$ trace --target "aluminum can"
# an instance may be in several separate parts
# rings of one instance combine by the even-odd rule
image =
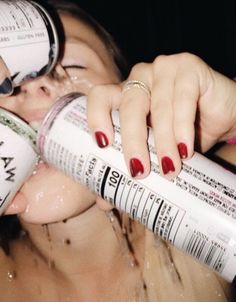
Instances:
[[[57,31],[53,21],[51,17],[44,7],[32,1],[3,0],[5,1],[0,1],[0,55],[4,61],[10,72],[10,75],[14,86],[17,86],[21,84],[25,81],[31,79],[47,74],[52,70],[57,61],[59,51],[59,47]]]
[[[181,173],[175,179],[170,181],[161,176],[155,149],[152,129],[149,129],[148,145],[150,153],[151,165],[151,172],[146,178],[138,180],[131,178],[126,166],[122,151],[119,120],[117,112],[113,112],[112,117],[115,135],[113,144],[106,148],[99,148],[90,134],[86,119],[86,97],[75,93],[64,96],[57,101],[47,115],[38,133],[37,143],[40,153],[45,161],[87,187],[93,192],[100,196],[122,211],[128,213],[130,217],[145,226],[155,234],[210,268],[229,281],[234,280],[236,272],[236,176],[219,165],[200,154],[196,153],[190,160],[184,161]]]
[[[24,183],[33,172],[36,166],[38,159],[36,144],[36,133],[30,126],[15,115],[1,108],[0,109],[0,215],[4,213],[4,211]]]

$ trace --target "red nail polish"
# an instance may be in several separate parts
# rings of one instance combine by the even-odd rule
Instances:
[[[140,160],[136,158],[131,158],[130,161],[130,172],[132,177],[135,177],[140,175],[144,173],[144,168]]]
[[[163,173],[166,174],[168,174],[170,172],[174,172],[175,170],[175,168],[172,160],[168,157],[163,157],[161,161]]]
[[[95,134],[96,141],[98,146],[101,148],[103,148],[107,146],[109,142],[108,143],[108,139],[107,137],[104,133],[100,131],[96,131]]]
[[[181,159],[184,159],[188,157],[188,152],[186,144],[183,143],[179,143],[178,146],[179,156],[180,154]]]

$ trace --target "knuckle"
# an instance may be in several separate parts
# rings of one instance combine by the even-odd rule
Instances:
[[[100,100],[102,96],[105,98],[106,98],[106,87],[103,85],[96,85],[92,87],[91,87],[88,93],[87,97],[87,101],[89,104],[96,103],[97,103],[99,99]]]
[[[94,86],[91,88],[89,93],[90,97],[93,97],[97,95],[98,94],[103,93],[105,88],[104,85],[97,85],[95,86]]]
[[[170,64],[176,63],[177,65],[184,64],[193,64],[201,62],[201,59],[197,56],[191,53],[187,52],[181,52],[183,53],[168,55],[161,55],[157,56],[153,62],[154,68],[156,70],[165,67]]]
[[[153,62],[154,69],[157,69],[168,61],[169,57],[170,56],[164,55],[160,55],[156,57]]]
[[[177,55],[179,60],[180,65],[181,64],[185,64],[185,63],[189,64],[193,64],[198,63],[202,60],[199,57],[193,54],[188,52],[185,52]]]
[[[147,63],[142,62],[135,64],[132,68],[130,74],[131,77],[136,77],[143,74],[143,71],[144,73],[147,69],[149,64]]]

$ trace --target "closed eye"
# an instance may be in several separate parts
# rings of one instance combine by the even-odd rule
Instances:
[[[65,69],[87,69],[87,68],[81,65],[63,65],[62,67]]]

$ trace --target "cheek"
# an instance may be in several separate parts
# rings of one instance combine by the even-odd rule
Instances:
[[[50,223],[70,218],[70,217],[78,215],[90,207],[95,201],[95,196],[84,187],[73,181],[66,176],[59,172],[51,169],[47,169],[53,171],[34,176],[22,187],[21,192],[26,200],[27,206],[24,213],[20,214],[21,218],[28,222],[35,223]]]

